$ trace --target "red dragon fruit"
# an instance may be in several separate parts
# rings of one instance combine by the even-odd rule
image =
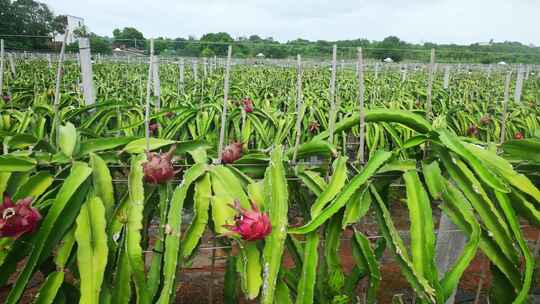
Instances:
[[[247,113],[252,113],[253,111],[253,102],[250,97],[245,97],[247,98],[242,99],[242,103],[244,111]]]
[[[318,122],[314,121],[310,122],[310,123],[308,127],[309,132],[313,134],[318,133],[319,129],[320,126]]]
[[[3,203],[0,207],[0,237],[11,237],[15,239],[26,233],[31,233],[35,231],[42,216],[36,208],[31,207],[32,198],[28,197],[18,201],[14,204],[12,200],[9,196],[5,195],[4,198]]]
[[[172,156],[174,152],[176,147],[172,146],[170,150],[166,153],[159,153],[147,152],[147,162],[143,163],[143,167],[144,177],[147,182],[153,184],[161,184],[165,183],[170,180],[174,177],[175,173],[172,161]]]
[[[227,164],[228,164],[232,163],[241,158],[242,154],[243,145],[239,142],[234,142],[224,148],[221,156],[222,162],[222,163]]]
[[[7,95],[3,95],[5,96],[2,96],[2,100],[6,103],[9,103],[11,100],[11,96]]]
[[[516,132],[514,135],[514,139],[519,140],[523,139],[524,137],[523,133],[521,132]]]
[[[150,123],[149,126],[149,130],[151,134],[156,134],[159,128],[159,125],[156,123]]]
[[[467,133],[469,137],[470,136],[474,137],[478,134],[478,130],[476,126],[472,125],[467,129]]]
[[[480,122],[481,125],[488,125],[491,121],[491,117],[487,115],[486,115],[482,117],[481,117],[479,122]]]
[[[239,201],[235,199],[235,204],[230,206],[240,213],[235,217],[235,225],[225,225],[231,232],[239,234],[242,239],[248,241],[254,241],[264,239],[269,233],[270,235],[272,229],[268,214],[261,212],[255,204],[251,201],[251,210],[248,210],[241,207]]]

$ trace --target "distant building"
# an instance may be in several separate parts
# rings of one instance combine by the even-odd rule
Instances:
[[[70,15],[66,15],[67,20],[67,24],[66,29],[69,30],[68,36],[66,40],[67,43],[69,44],[73,43],[77,41],[76,35],[74,33],[76,30],[84,26],[84,19],[82,18]],[[55,36],[55,41],[63,41],[64,37],[64,34],[59,34]]]

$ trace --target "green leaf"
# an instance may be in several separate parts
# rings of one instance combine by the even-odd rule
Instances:
[[[209,209],[211,197],[211,190],[210,175],[206,174],[198,180],[195,184],[194,204],[193,208],[194,216],[193,220],[186,232],[181,248],[182,252],[182,257],[186,259],[190,257],[193,251],[198,244],[206,228],[209,216]]]
[[[34,303],[37,304],[53,304],[59,290],[61,286],[64,281],[64,271],[56,271],[49,274],[45,280],[37,295],[37,297]]]
[[[23,292],[36,267],[42,251],[46,244],[50,232],[52,231],[64,208],[80,186],[88,177],[92,171],[86,163],[75,162],[68,177],[63,183],[53,204],[44,218],[36,235],[32,250],[25,266],[19,275],[8,296],[5,304],[13,304],[18,303]]]
[[[25,172],[30,170],[34,168],[37,163],[36,161],[30,158],[24,156],[4,155],[0,155],[0,172]]]
[[[331,200],[340,192],[344,185],[346,181],[348,172],[346,167],[347,163],[347,157],[340,157],[335,160],[333,164],[334,168],[333,172],[334,172],[327,186],[322,193],[318,196],[316,200],[313,204],[311,208],[311,216],[316,217]]]
[[[172,197],[167,218],[168,231],[166,231],[164,261],[163,272],[164,280],[163,285],[159,299],[156,303],[163,304],[174,302],[176,283],[176,276],[178,260],[180,253],[181,223],[182,225],[182,209],[191,184],[208,171],[208,166],[205,164],[195,164],[184,173],[183,181],[175,190]]]
[[[281,146],[276,146],[272,152],[269,166],[265,174],[264,183],[266,196],[265,199],[265,206],[272,206],[268,210],[270,221],[272,224],[272,231],[265,240],[265,244],[263,252],[263,266],[264,264],[263,286],[261,300],[261,304],[273,304],[276,284],[284,250],[284,245],[287,234],[288,208],[288,190],[285,172],[283,165],[283,154]]]
[[[17,191],[13,196],[13,200],[16,201],[28,197],[37,198],[41,195],[50,187],[54,180],[54,179],[47,171],[42,171],[30,177],[26,183],[19,187]]]
[[[75,238],[77,242],[77,259],[80,278],[81,304],[86,303],[90,304],[99,303],[101,287],[107,262],[108,249],[107,244],[105,209],[100,198],[96,196],[90,198],[82,207],[79,215],[77,219],[77,227],[75,231]]]
[[[297,304],[307,304],[314,303],[314,291],[317,273],[318,257],[319,235],[317,231],[315,231],[306,235],[306,239],[303,258],[302,269],[300,279],[298,283],[296,301]]]
[[[341,209],[348,202],[355,192],[373,176],[381,166],[385,164],[393,155],[391,152],[381,151],[377,151],[370,159],[362,171],[353,178],[351,180],[342,190],[332,202],[318,215],[310,220],[308,223],[301,227],[288,229],[290,234],[304,234],[313,231]]]
[[[367,294],[367,303],[376,303],[376,295],[381,279],[381,275],[378,263],[375,254],[371,248],[369,240],[361,233],[355,230],[354,235],[353,241],[351,244],[353,247],[353,251],[356,251],[358,256],[357,258],[361,260],[363,265],[367,268],[367,272],[369,279]]]
[[[436,291],[423,276],[417,273],[410,259],[403,241],[394,225],[389,211],[377,192],[374,186],[370,186],[370,189],[374,198],[380,230],[388,245],[394,255],[403,275],[411,285],[414,291],[419,295],[420,299],[424,299],[434,303],[436,302]]]
[[[124,147],[123,151],[132,154],[137,154],[142,153],[146,151],[146,144],[147,142],[145,138],[140,138],[142,139],[137,139],[132,141]],[[150,151],[158,149],[162,147],[170,145],[176,143],[176,141],[172,140],[163,139],[155,138],[150,138]]]
[[[143,175],[142,163],[147,160],[144,154],[140,154],[133,157],[131,161],[131,170],[128,177],[129,200],[126,230],[126,252],[128,256],[129,265],[134,283],[137,296],[137,303],[143,304],[150,302],[149,295],[145,278],[145,268],[143,250],[141,244],[142,235],[141,234],[143,227],[144,193]]]
[[[259,250],[254,242],[241,242],[239,253],[237,260],[237,267],[241,276],[242,288],[248,299],[254,299],[258,296],[262,283],[262,275],[261,277],[262,270],[261,259]]]
[[[114,137],[110,138],[104,138],[92,139],[82,142],[80,148],[79,155],[83,156],[92,153],[104,151],[114,149],[120,146],[125,145],[133,141],[136,137]]]
[[[409,211],[410,231],[410,237],[413,266],[417,274],[424,277],[434,285],[438,280],[434,262],[435,254],[435,242],[434,227],[432,217],[431,205],[429,198],[420,181],[418,174],[414,171],[407,171],[403,176],[406,188],[407,202],[407,206]]]
[[[90,164],[93,170],[93,174],[92,175],[94,188],[96,196],[100,198],[105,208],[106,219],[110,219],[114,209],[115,204],[114,191],[112,180],[112,177],[105,161],[100,157],[96,154],[92,153],[90,156]]]
[[[507,193],[510,191],[508,185],[502,181],[502,179],[489,169],[487,167],[479,156],[471,152],[465,147],[464,143],[457,138],[457,137],[446,130],[438,130],[439,139],[447,148],[463,158],[473,169],[475,173],[479,176],[481,180],[494,189],[503,192]]]

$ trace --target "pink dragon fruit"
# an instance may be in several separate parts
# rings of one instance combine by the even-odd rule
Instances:
[[[308,129],[311,134],[314,134],[318,133],[319,129],[320,126],[318,122],[314,121],[313,121],[309,123]]]
[[[176,147],[172,146],[170,150],[166,153],[161,153],[147,152],[147,162],[143,163],[143,167],[144,177],[147,182],[153,184],[160,184],[165,183],[173,178],[175,174],[174,168],[172,162],[172,156],[174,152]]]
[[[468,137],[469,136],[476,137],[477,133],[478,135],[478,130],[476,126],[475,125],[471,125],[467,130]]]
[[[246,113],[252,113],[253,111],[253,101],[248,97],[247,97],[242,100],[243,108]]]
[[[42,216],[36,208],[31,207],[32,198],[28,197],[18,201],[14,204],[12,200],[9,196],[5,195],[4,198],[3,203],[0,207],[0,237],[11,237],[15,239],[26,233],[31,233],[35,231]]]
[[[225,225],[231,232],[239,234],[242,239],[248,241],[254,241],[263,239],[270,234],[272,229],[268,214],[261,212],[253,202],[251,202],[251,210],[247,210],[241,207],[239,201],[235,199],[235,204],[230,206],[240,213],[235,217],[235,225]]]
[[[243,145],[239,142],[234,142],[224,148],[221,156],[222,162],[222,163],[227,164],[228,164],[232,163],[241,158],[242,154]]]

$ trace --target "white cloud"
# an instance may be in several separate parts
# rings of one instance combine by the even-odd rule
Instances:
[[[84,18],[90,30],[102,35],[111,35],[114,28],[128,26],[136,27],[148,37],[166,36],[171,37],[186,37],[190,35],[200,36],[208,32],[224,31],[236,36],[246,36],[254,33],[264,37],[271,36],[281,41],[299,38],[332,40],[341,39],[364,38],[374,40],[379,40],[389,35],[395,35],[407,41],[416,42],[428,41],[450,43],[468,43],[488,40],[493,38],[497,41],[509,40],[540,44],[536,21],[540,13],[540,2],[532,0],[410,0],[344,0],[340,1],[318,0],[277,1],[273,0],[214,0],[180,1],[164,0],[142,1],[114,0],[116,1],[94,0],[83,3],[71,0],[52,0],[47,2],[57,13],[77,15]]]

